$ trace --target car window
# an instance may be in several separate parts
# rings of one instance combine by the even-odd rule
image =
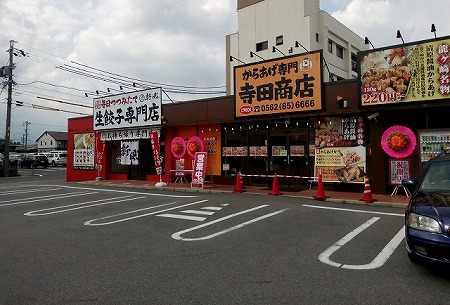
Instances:
[[[441,161],[430,163],[429,167],[424,176],[421,184],[420,189],[424,191],[435,190],[446,190],[450,191],[450,160],[444,160],[446,161]]]

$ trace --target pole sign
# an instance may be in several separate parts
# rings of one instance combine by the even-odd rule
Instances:
[[[205,152],[196,152],[195,154],[193,168],[191,185],[194,184],[199,184],[203,185],[204,183],[206,171],[207,159],[207,153]]]

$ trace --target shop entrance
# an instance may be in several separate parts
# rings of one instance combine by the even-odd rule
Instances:
[[[297,129],[290,129],[282,131],[275,130],[270,132],[269,139],[269,155],[273,158],[274,170],[278,175],[311,177],[314,169],[314,156],[310,156],[309,148],[313,140],[309,134],[308,128],[299,128]],[[286,184],[286,187],[298,187],[307,183],[306,179],[287,178],[283,179],[279,178],[279,184]]]
[[[128,180],[146,180],[147,175],[150,170],[149,165],[153,159],[153,154],[150,141],[148,139],[144,140],[139,140],[139,165],[129,165]]]

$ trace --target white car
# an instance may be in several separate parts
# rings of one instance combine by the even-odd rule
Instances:
[[[52,151],[43,153],[41,153],[48,157],[49,163],[50,165],[54,167],[61,165],[62,166],[66,166],[67,164],[67,151]]]

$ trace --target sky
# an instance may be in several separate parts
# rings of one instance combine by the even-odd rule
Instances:
[[[120,84],[126,83],[125,91],[135,90],[132,86],[133,81],[139,89],[152,85],[164,87],[163,103],[179,102],[214,96],[223,96],[225,91],[225,36],[237,32],[237,21],[236,0],[11,0],[1,0],[0,5],[0,52],[0,67],[8,65],[10,41],[14,39],[15,57],[13,102],[11,120],[11,141],[22,143],[27,125],[28,144],[32,144],[46,131],[67,131],[67,119],[92,114],[92,99],[100,96],[120,93]],[[431,24],[435,24],[437,37],[450,36],[449,0],[434,0],[426,3],[420,0],[320,0],[320,7],[361,37],[368,37],[376,48],[398,44],[397,30],[401,30],[405,43],[433,38],[434,34],[430,32]],[[7,89],[0,85],[0,138],[5,138]],[[16,101],[22,102],[24,106],[17,106]]]

